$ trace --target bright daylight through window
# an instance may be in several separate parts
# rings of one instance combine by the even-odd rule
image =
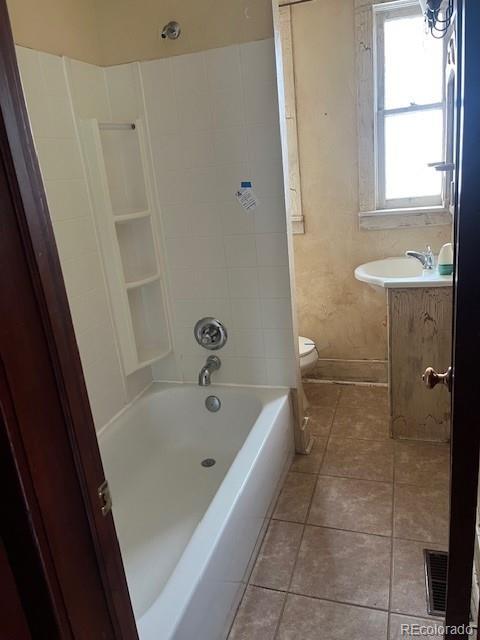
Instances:
[[[380,6],[376,14],[377,41],[376,46],[376,83],[377,87],[376,116],[377,209],[442,205],[443,176],[428,164],[442,161],[444,142],[444,41],[434,39],[426,30],[423,17],[415,4],[393,10],[384,11]]]

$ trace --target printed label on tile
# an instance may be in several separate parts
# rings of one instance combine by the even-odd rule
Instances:
[[[255,194],[252,187],[252,183],[250,181],[246,181],[241,183],[240,190],[236,191],[235,196],[238,201],[245,211],[250,212],[254,211],[258,206],[258,199]]]

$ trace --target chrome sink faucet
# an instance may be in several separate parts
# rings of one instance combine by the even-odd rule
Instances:
[[[435,266],[435,258],[430,245],[427,245],[425,252],[420,252],[409,250],[405,252],[405,255],[411,257],[415,258],[421,262],[423,269],[428,270],[433,270]]]
[[[221,360],[216,356],[208,356],[206,363],[202,368],[199,374],[198,383],[200,387],[209,386],[211,383],[211,374],[221,368]]]

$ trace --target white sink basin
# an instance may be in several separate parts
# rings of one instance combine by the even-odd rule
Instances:
[[[423,270],[421,263],[415,258],[403,256],[405,257],[393,257],[371,262],[361,265],[355,269],[354,275],[357,280],[379,287],[388,288],[407,288],[430,287],[439,287],[452,286],[452,276],[440,276],[437,270]]]

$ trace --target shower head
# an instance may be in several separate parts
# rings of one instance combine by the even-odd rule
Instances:
[[[164,26],[160,34],[162,39],[167,39],[176,40],[180,36],[181,32],[181,28],[178,22],[174,21],[170,21],[169,23]]]

